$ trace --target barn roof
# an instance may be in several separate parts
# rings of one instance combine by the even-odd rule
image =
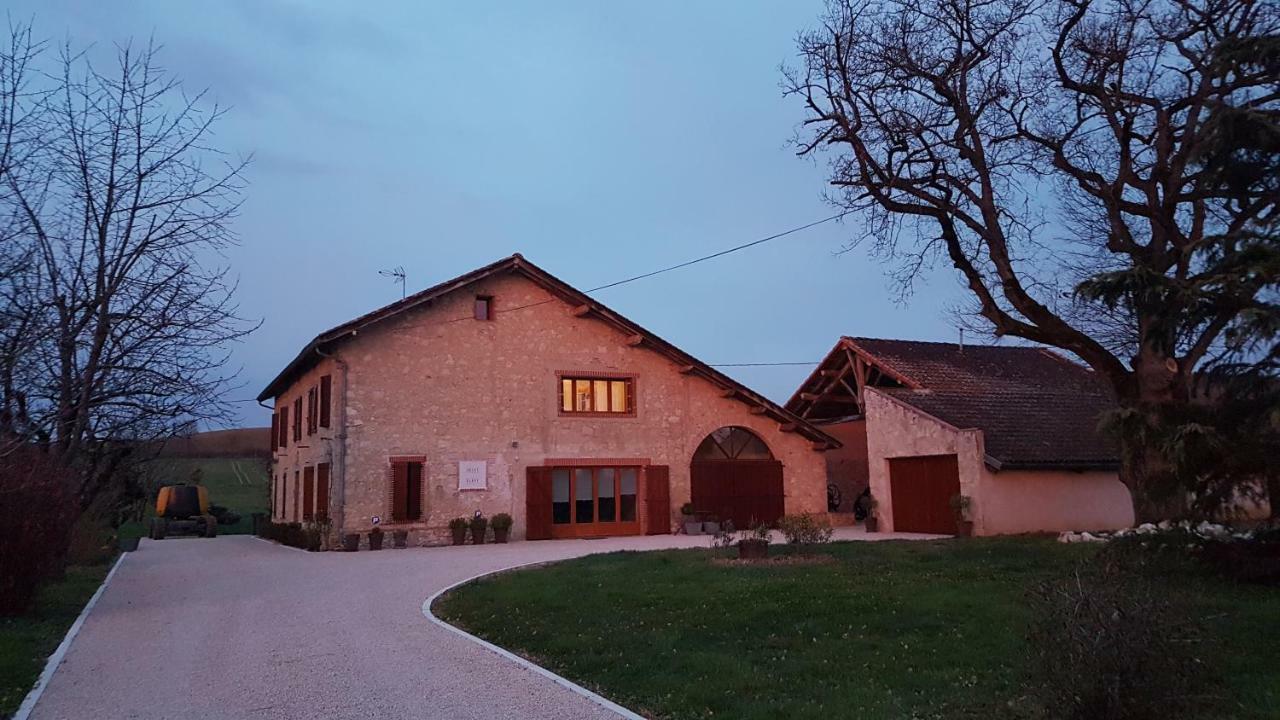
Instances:
[[[438,298],[488,277],[505,273],[522,275],[545,289],[552,295],[572,307],[574,316],[595,319],[615,327],[628,337],[628,344],[646,348],[665,356],[675,363],[681,373],[699,376],[721,388],[722,395],[749,405],[753,412],[778,420],[781,430],[797,432],[814,443],[815,449],[840,447],[840,442],[811,423],[695,358],[530,262],[517,253],[374,310],[319,334],[261,391],[257,398],[259,402],[278,396],[299,376],[317,363],[323,353],[329,352],[362,329],[418,307],[428,306]]]
[[[851,337],[844,337],[787,404],[787,408],[811,420],[863,410],[861,388],[869,387],[960,429],[982,429],[989,463],[998,468],[1110,469],[1118,465],[1116,444],[1097,430],[1101,414],[1115,405],[1108,386],[1090,370],[1047,349],[1037,347],[976,345]]]

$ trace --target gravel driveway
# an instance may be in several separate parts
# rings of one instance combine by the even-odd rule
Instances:
[[[520,564],[622,549],[657,549],[708,545],[707,537],[658,536],[344,553],[310,554],[243,535],[213,539],[144,540],[138,552],[128,555],[90,615],[32,713],[34,719],[101,717],[124,718],[471,718],[617,718],[602,707],[474,643],[426,620],[420,611],[423,600],[438,589],[480,573]]]

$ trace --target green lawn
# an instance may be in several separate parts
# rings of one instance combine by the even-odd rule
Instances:
[[[436,613],[480,636],[519,653],[641,713],[662,718],[970,718],[1021,717],[1026,707],[1022,662],[1026,621],[1025,588],[1097,549],[1039,539],[1003,538],[965,541],[836,543],[821,550],[834,561],[812,565],[741,566],[716,563],[708,550],[598,555],[493,577],[460,588],[437,602]],[[1229,585],[1192,573],[1168,576],[1171,591],[1188,595],[1230,652],[1214,662],[1227,675],[1231,696],[1219,717],[1273,718],[1280,703],[1280,654],[1277,650],[1280,592],[1262,587]]]
[[[240,521],[233,525],[219,525],[219,534],[249,534],[252,530],[251,512],[269,512],[269,478],[260,458],[162,458],[152,462],[158,478],[165,483],[188,482],[194,470],[199,469],[203,472],[202,482],[208,489],[210,503],[223,506],[241,515]],[[120,535],[126,537],[145,537],[146,525],[142,522],[133,522],[120,527]],[[153,500],[147,516],[155,509]]]
[[[72,566],[61,580],[46,585],[39,593],[32,610],[25,616],[0,619],[0,717],[8,717],[15,712],[25,696],[34,685],[48,657],[55,649],[88,600],[97,589],[111,567],[111,563],[90,566]]]

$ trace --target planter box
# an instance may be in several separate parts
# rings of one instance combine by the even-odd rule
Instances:
[[[714,534],[720,532],[721,526],[719,522],[706,521],[702,523],[702,529],[705,534]]]
[[[737,545],[739,558],[742,559],[767,559],[769,543],[763,540],[748,539],[739,541]]]
[[[407,545],[407,539],[408,531],[404,530],[393,531],[393,546],[396,548],[405,548]]]
[[[461,527],[463,528],[451,529],[452,545],[463,545],[465,544],[468,531],[466,527]]]
[[[878,532],[878,518],[872,516],[865,519],[865,526],[866,532],[871,533]]]
[[[382,532],[372,532],[368,534],[369,544],[369,548],[371,551],[375,550],[379,550],[382,548],[384,533]]]
[[[957,537],[966,538],[972,537],[973,525],[973,521],[961,520],[957,520],[957,530],[956,535]]]
[[[350,533],[343,536],[343,550],[349,552],[355,552],[359,550],[360,535],[358,534]]]
[[[507,543],[509,534],[510,528],[501,528],[501,529],[494,527],[494,543]]]
[[[683,524],[684,530],[686,535],[698,535],[702,534],[703,523],[699,521],[685,521]]]

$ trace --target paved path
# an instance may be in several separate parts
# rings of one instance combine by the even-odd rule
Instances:
[[[602,707],[474,643],[427,621],[420,612],[423,600],[438,589],[474,575],[519,564],[624,549],[657,549],[708,545],[707,537],[659,536],[345,553],[311,554],[245,536],[226,536],[215,539],[178,538],[161,541],[143,540],[139,551],[128,555],[84,625],[32,713],[33,720],[94,717],[129,718],[479,718],[617,719]],[[836,539],[889,539],[840,528]]]

